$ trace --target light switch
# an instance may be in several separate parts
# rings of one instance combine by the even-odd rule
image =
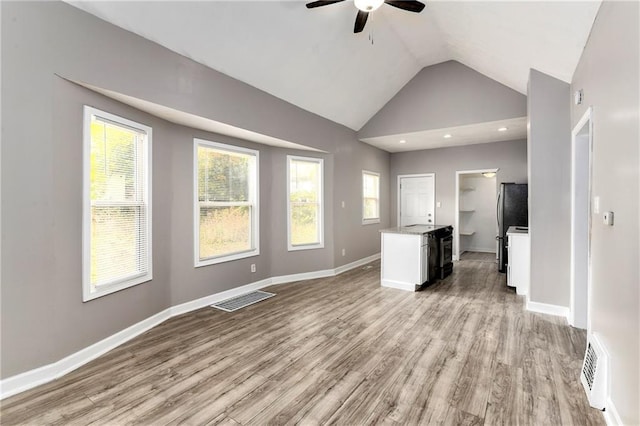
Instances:
[[[608,211],[603,213],[603,222],[605,225],[612,226],[614,225],[614,212]]]
[[[436,207],[439,208],[441,207],[441,202],[437,201],[436,203]]]
[[[600,197],[598,196],[594,196],[593,205],[593,213],[595,214],[599,214],[600,212]]]
[[[345,208],[345,201],[342,201],[341,203],[341,207],[344,208]]]

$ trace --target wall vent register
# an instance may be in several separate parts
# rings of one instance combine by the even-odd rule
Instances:
[[[589,337],[582,368],[580,379],[584,389],[587,394],[590,406],[604,411],[606,395],[607,371],[608,358],[604,349],[595,337]]]
[[[261,291],[256,291],[239,296],[211,305],[213,307],[222,310],[226,312],[233,312],[248,306],[259,302],[275,296],[277,294]]]

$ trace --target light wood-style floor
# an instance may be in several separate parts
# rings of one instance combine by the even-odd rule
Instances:
[[[491,262],[497,265],[496,257],[495,253],[478,252],[464,251],[460,256],[462,260],[472,260],[486,262]]]
[[[563,319],[523,311],[523,299],[505,286],[505,276],[497,273],[495,263],[478,260],[461,260],[450,277],[417,293],[379,287],[379,261],[369,269],[359,268],[336,277],[271,287],[279,295],[231,314],[208,308],[173,318],[61,379],[2,401],[1,424],[195,424],[379,424],[435,424],[578,425],[604,424],[600,411],[589,408],[578,378],[585,344],[585,332],[568,327]]]

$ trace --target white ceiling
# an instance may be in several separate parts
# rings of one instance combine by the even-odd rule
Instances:
[[[527,139],[527,117],[521,117],[491,122],[486,122],[448,128],[444,128],[424,131],[371,138],[363,138],[362,141],[389,152],[402,152],[456,146],[468,145],[504,141]],[[499,128],[506,128],[506,131],[498,131]],[[444,135],[452,135],[446,139]]]
[[[428,1],[422,14],[413,14],[385,5],[371,15],[364,31],[357,35],[352,33],[356,10],[351,1],[308,10],[302,1],[71,1],[75,6],[169,48],[174,51],[307,110],[357,131],[423,67],[454,59],[522,93],[526,93],[529,69],[533,68],[569,82],[588,38],[600,1],[529,1],[507,2],[481,1]]]

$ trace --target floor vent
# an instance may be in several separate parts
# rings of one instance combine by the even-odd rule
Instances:
[[[240,309],[253,304],[257,303],[261,301],[272,297],[276,295],[276,294],[266,292],[262,291],[256,291],[239,296],[211,305],[212,307],[228,312],[233,312]]]
[[[602,410],[605,408],[607,376],[607,369],[608,361],[606,353],[600,342],[594,335],[588,338],[586,350],[580,378],[583,386],[588,397],[590,405],[595,408]]]

